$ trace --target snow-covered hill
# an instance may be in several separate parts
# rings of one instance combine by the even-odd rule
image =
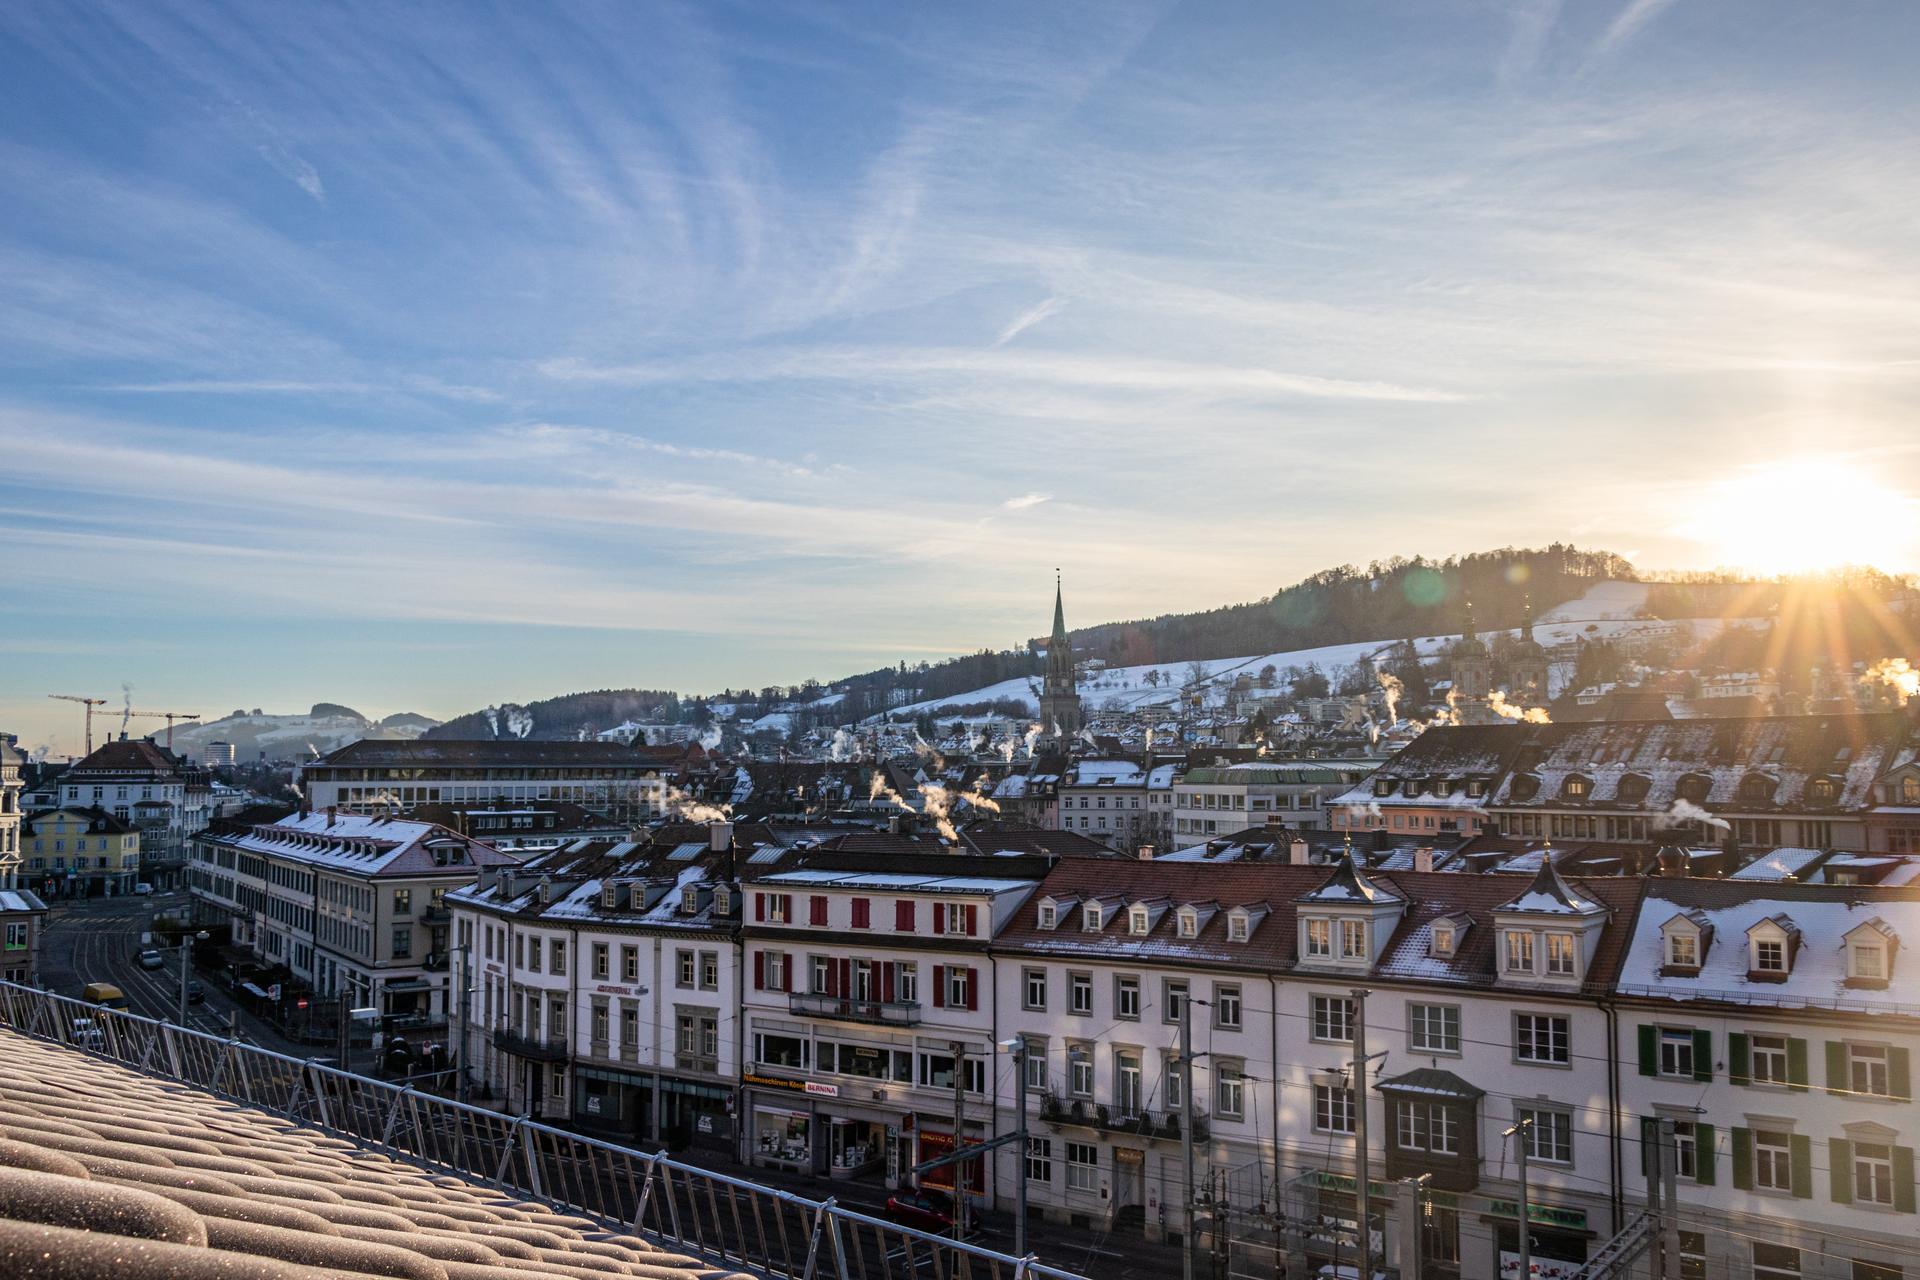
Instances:
[[[1605,581],[1583,596],[1542,615],[1535,627],[1535,638],[1550,649],[1565,641],[1607,639],[1636,634],[1689,636],[1696,642],[1717,634],[1724,627],[1758,620],[1712,618],[1659,620],[1633,617],[1647,599],[1644,584]],[[1190,661],[1083,671],[1077,686],[1089,713],[1172,704],[1189,680]],[[1369,657],[1382,661],[1399,640],[1383,639],[1308,649],[1206,661],[1205,701],[1220,704],[1239,675],[1255,676],[1269,664],[1279,673],[1312,665],[1329,674]],[[1037,713],[1036,681],[1020,677],[967,692],[895,708],[889,714],[914,714],[1003,699],[1024,702],[1030,712]],[[1423,659],[1438,659],[1459,638],[1454,635],[1415,637],[1414,644]],[[1490,642],[1500,633],[1483,633]]]
[[[306,714],[234,713],[220,719],[189,726],[177,724],[172,735],[175,750],[198,760],[209,743],[221,741],[233,744],[237,763],[253,763],[264,753],[267,760],[311,758],[364,738],[387,739],[414,739],[439,722],[413,713],[401,713],[376,721],[337,704],[320,704]]]

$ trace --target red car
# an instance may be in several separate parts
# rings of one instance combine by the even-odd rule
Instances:
[[[933,1234],[951,1234],[954,1227],[954,1205],[951,1196],[946,1192],[929,1189],[902,1189],[886,1201],[885,1215],[890,1221]]]

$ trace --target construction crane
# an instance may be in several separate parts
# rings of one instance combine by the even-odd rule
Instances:
[[[91,722],[95,707],[106,705],[107,699],[85,697],[76,695],[46,695],[53,699],[69,701],[83,704],[85,708],[85,734],[86,754],[91,755],[93,748],[93,742]]]
[[[160,718],[166,719],[166,746],[170,752],[173,746],[172,735],[175,722],[197,721],[200,717],[198,713],[182,713],[167,711],[128,710],[122,714],[127,717]]]

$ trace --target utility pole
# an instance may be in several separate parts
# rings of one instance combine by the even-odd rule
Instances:
[[[1518,1179],[1517,1236],[1519,1263],[1518,1280],[1528,1280],[1531,1270],[1530,1227],[1530,1197],[1528,1181],[1528,1140],[1533,1120],[1523,1119],[1506,1129],[1502,1136],[1516,1138],[1516,1158]]]
[[[183,1028],[188,1025],[188,988],[190,967],[191,935],[181,932],[179,944],[180,963],[177,996],[177,1024]]]
[[[1374,1274],[1370,1219],[1370,1174],[1368,1128],[1368,1059],[1365,1014],[1365,1004],[1369,990],[1355,987],[1350,993],[1353,1005],[1353,1099],[1355,1130],[1356,1201],[1359,1231],[1358,1255],[1360,1280],[1371,1280]]]
[[[1677,1149],[1674,1119],[1669,1116],[1660,1116],[1657,1121],[1658,1156],[1663,1208],[1661,1219],[1662,1280],[1680,1280],[1679,1216],[1677,1210]]]
[[[451,949],[454,957],[454,988],[458,997],[457,1018],[450,1018],[450,1023],[458,1028],[453,1045],[453,1061],[455,1073],[454,1094],[455,1101],[465,1101],[465,1043],[468,1027],[468,995],[466,969],[468,945],[457,945]]]
[[[954,1120],[953,1153],[957,1157],[963,1140],[965,1099],[964,1090],[965,1044],[954,1040],[951,1044],[954,1070]],[[967,1207],[967,1196],[964,1182],[965,1164],[957,1159],[953,1165],[952,1182],[954,1194],[954,1239],[963,1241],[966,1237]],[[1024,1167],[1021,1180],[1024,1187]]]
[[[1017,1191],[1016,1196],[1016,1216],[1014,1228],[1014,1255],[1023,1259],[1027,1254],[1028,1180],[1027,1176],[1028,1140],[1026,1067],[1028,1050],[1024,1037],[1019,1037],[1015,1055],[1016,1149],[1018,1153],[1016,1164]]]
[[[1192,1069],[1191,1011],[1193,1001],[1190,990],[1181,996],[1179,1061],[1182,1087],[1182,1146],[1185,1172],[1184,1177],[1183,1280],[1194,1280],[1195,1222],[1195,1158],[1193,1124],[1193,1094],[1195,1075]]]

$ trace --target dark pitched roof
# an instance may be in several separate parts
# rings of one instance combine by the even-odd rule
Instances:
[[[1473,1101],[1485,1096],[1485,1091],[1449,1071],[1437,1068],[1425,1067],[1411,1070],[1392,1078],[1378,1080],[1373,1087],[1383,1092],[1445,1097],[1461,1101]]]
[[[1312,890],[1300,897],[1299,901],[1321,904],[1340,903],[1380,904],[1399,900],[1398,895],[1384,888],[1358,867],[1353,850],[1348,849],[1330,874]]]
[[[364,739],[345,745],[306,766],[423,767],[458,765],[499,765],[504,767],[657,766],[676,764],[690,757],[686,745],[652,747],[609,742],[432,739],[388,740]]]
[[[73,766],[64,777],[69,781],[88,775],[125,773],[169,775],[179,772],[182,763],[161,747],[147,739],[113,740],[100,746]]]

